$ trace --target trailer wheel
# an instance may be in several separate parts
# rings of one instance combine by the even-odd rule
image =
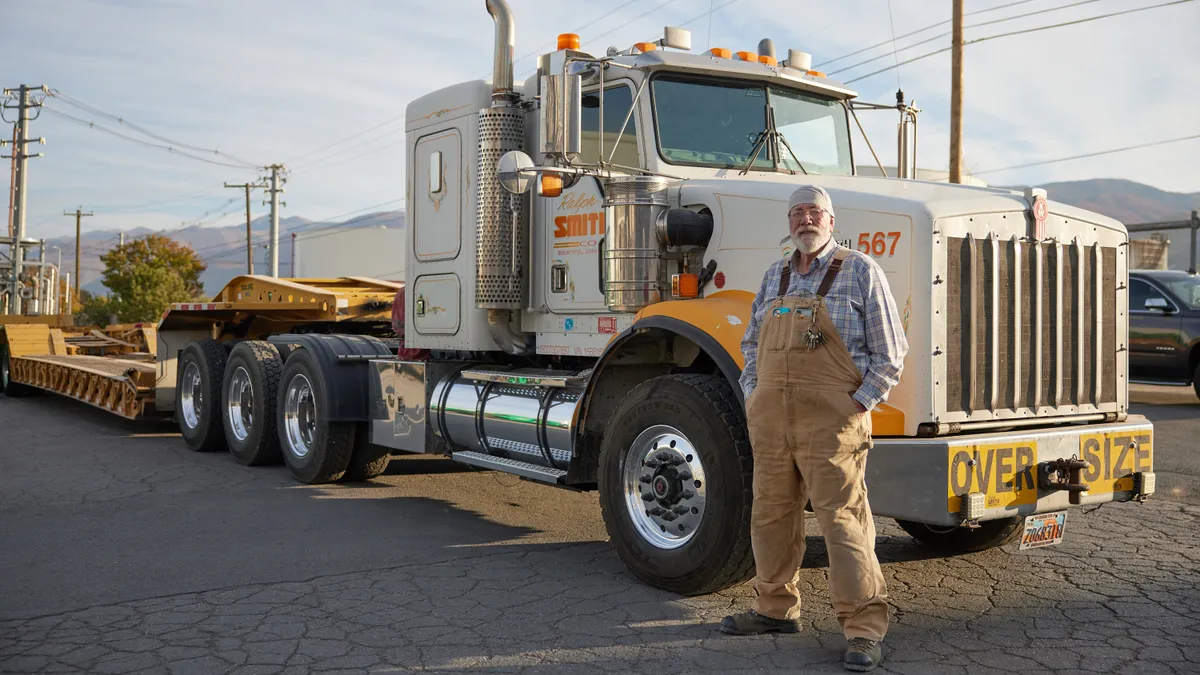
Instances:
[[[367,424],[358,424],[355,434],[355,441],[348,466],[343,477],[343,481],[360,482],[370,480],[383,474],[390,461],[390,448],[370,443]]]
[[[9,386],[10,370],[7,344],[0,343],[0,394],[5,393]]]
[[[897,524],[917,541],[940,552],[951,554],[975,552],[1005,545],[1017,539],[1021,532],[1023,517],[1019,516],[980,522],[978,528],[937,526],[916,522],[896,519]]]
[[[276,424],[276,399],[282,368],[282,361],[276,347],[265,341],[242,341],[235,346],[229,356],[224,373],[224,413],[222,417],[225,437],[230,452],[239,463],[250,466],[276,464],[282,461]]]
[[[201,452],[223,451],[226,447],[222,419],[222,385],[227,357],[224,347],[213,339],[189,342],[179,358],[176,388],[176,415],[182,436],[190,449]]]
[[[299,349],[292,353],[285,363],[279,389],[276,424],[284,462],[297,480],[309,484],[334,482],[341,478],[349,464],[354,445],[356,424],[352,422],[329,422],[327,413],[328,391],[321,370],[307,350]]]
[[[635,576],[651,586],[687,595],[706,594],[746,581],[754,572],[749,530],[752,495],[752,456],[742,409],[727,380],[719,375],[676,374],[653,378],[635,387],[615,412],[601,446],[599,482],[601,508],[606,527],[620,558]]]

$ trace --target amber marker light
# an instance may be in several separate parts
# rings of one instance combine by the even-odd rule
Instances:
[[[730,49],[722,48],[713,48],[709,50],[711,55],[715,57],[728,59],[732,57],[732,52]]]
[[[758,55],[758,61],[764,65],[773,66],[777,66],[777,61],[775,58],[768,55]]]
[[[635,43],[634,47],[643,53],[656,50],[658,46],[652,42],[638,42],[640,43]]]
[[[563,179],[561,175],[554,173],[543,173],[540,178],[540,192],[541,196],[550,197],[556,197],[560,196],[563,190]]]
[[[578,34],[568,33],[564,33],[557,36],[557,50],[564,50],[568,49],[572,50],[579,50],[580,46],[580,38]]]
[[[684,273],[672,275],[672,296],[679,298],[696,298],[699,294],[699,279],[697,274]]]
[[[747,51],[736,51],[736,56],[743,61],[756,62],[758,61],[758,56],[755,52]]]

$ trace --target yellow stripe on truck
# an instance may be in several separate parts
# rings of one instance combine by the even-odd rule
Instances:
[[[745,366],[740,345],[749,323],[754,294],[744,290],[728,290],[718,292],[699,299],[665,301],[648,305],[637,314],[635,321],[654,316],[669,317],[691,325],[710,336],[726,351],[740,369]],[[887,404],[880,404],[872,413],[873,434],[877,436],[902,436],[904,432],[904,412]]]

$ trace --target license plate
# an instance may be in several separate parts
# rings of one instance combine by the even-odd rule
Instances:
[[[1026,516],[1019,548],[1021,550],[1051,546],[1062,542],[1065,530],[1066,511],[1048,513]]]

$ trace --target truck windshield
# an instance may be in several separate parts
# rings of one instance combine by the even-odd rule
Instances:
[[[711,166],[727,168],[742,167],[748,163],[760,134],[767,128],[767,106],[774,109],[776,126],[808,173],[848,175],[852,172],[847,112],[838,101],[780,87],[668,75],[655,78],[651,84],[660,155],[669,163]],[[796,170],[801,168],[785,148],[767,145],[758,155],[752,168],[771,170],[778,168]]]
[[[1200,275],[1190,275],[1182,274],[1166,276],[1155,278],[1163,283],[1181,300],[1188,305],[1190,309],[1200,309]]]

